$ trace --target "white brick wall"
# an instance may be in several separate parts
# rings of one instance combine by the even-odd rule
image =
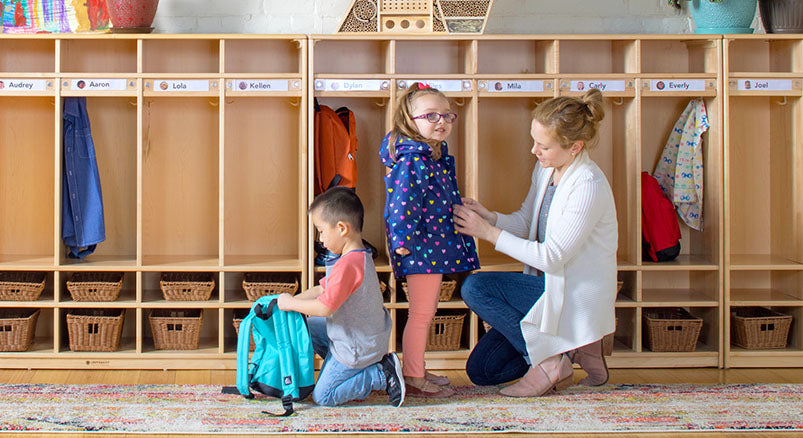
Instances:
[[[677,11],[667,5],[667,0],[496,0],[487,24],[486,33],[493,34],[537,33],[542,34],[585,33],[687,33],[692,30],[687,10]],[[335,32],[352,0],[161,0],[154,23],[158,33],[202,33],[327,34]],[[761,33],[760,22],[755,20],[753,26]]]

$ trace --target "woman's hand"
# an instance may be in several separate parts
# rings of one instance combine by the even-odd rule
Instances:
[[[410,252],[408,249],[403,247],[400,247],[395,250],[395,253],[402,256],[406,256],[410,254]]]
[[[475,212],[482,218],[490,224],[494,224],[496,221],[496,214],[492,212],[485,207],[478,201],[472,198],[461,198],[464,206]]]
[[[463,206],[459,205],[453,205],[455,227],[457,231],[463,234],[475,237],[489,242],[495,245],[501,230],[492,225],[476,211],[467,205]],[[489,210],[485,209],[486,213]]]

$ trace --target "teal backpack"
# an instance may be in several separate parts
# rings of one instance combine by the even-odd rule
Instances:
[[[247,398],[253,398],[252,390],[272,397],[281,398],[285,413],[277,416],[288,416],[293,414],[292,402],[305,399],[314,390],[314,353],[306,321],[302,315],[293,311],[286,312],[279,309],[276,302],[277,294],[260,297],[253,305],[250,312],[240,323],[237,350],[237,364],[236,387],[238,392]],[[254,337],[255,349],[249,360],[250,334]]]

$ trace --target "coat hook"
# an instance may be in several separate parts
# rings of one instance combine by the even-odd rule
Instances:
[[[137,102],[136,101],[132,101],[130,100],[128,101],[129,105],[136,107],[137,106]]]
[[[615,105],[619,106],[623,105],[623,98],[621,97],[619,97],[618,100],[612,100],[612,103]]]
[[[459,107],[463,107],[465,104],[465,98],[460,97],[462,98],[458,99],[455,99],[455,105],[457,105]]]
[[[289,104],[294,107],[298,107],[299,106],[301,102],[301,98],[297,97],[292,97],[294,98],[290,98],[288,101]]]
[[[787,104],[787,96],[783,96],[782,99],[782,100],[775,102],[777,104],[782,106]]]
[[[210,99],[208,102],[211,106],[215,107],[219,106],[219,102],[215,101]]]
[[[387,100],[381,99],[378,100],[373,103],[378,107],[383,108],[387,105]]]

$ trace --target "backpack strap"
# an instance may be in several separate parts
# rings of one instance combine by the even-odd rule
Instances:
[[[236,386],[240,394],[247,398],[254,398],[250,390],[250,365],[249,360],[252,319],[254,318],[254,308],[260,305],[257,301],[252,307],[252,311],[241,321],[238,338],[237,353],[237,365]]]

